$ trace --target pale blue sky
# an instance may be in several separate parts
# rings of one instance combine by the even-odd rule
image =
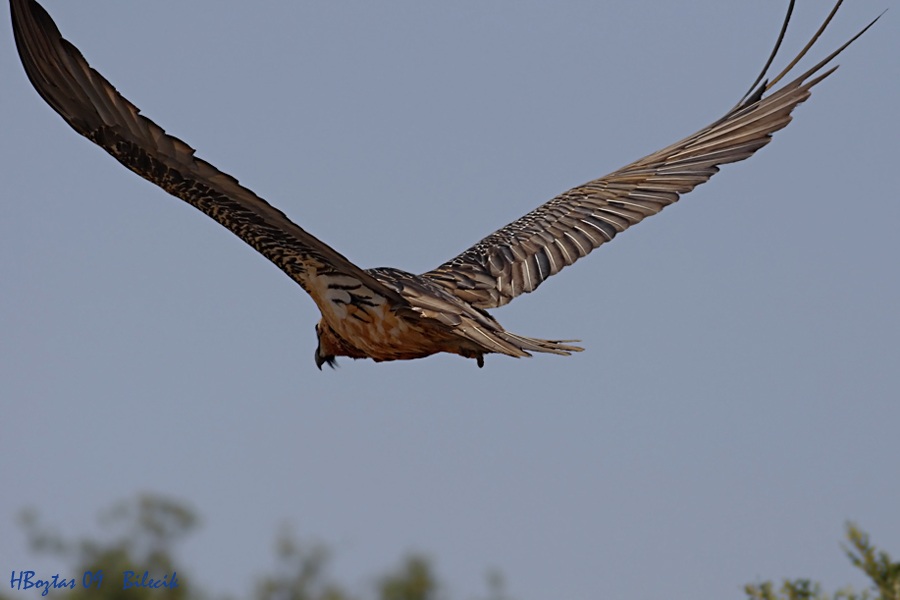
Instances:
[[[314,363],[316,308],[297,285],[213,221],[133,175],[66,126],[33,92],[16,57],[4,3],[0,32],[0,148],[4,185],[0,238],[0,570],[40,567],[12,522],[19,508],[33,505],[70,535],[91,532],[96,511],[143,489],[171,495],[197,508],[205,524],[180,553],[193,581],[214,590],[244,596],[254,575],[269,566],[278,525],[289,521],[301,537],[333,546],[335,575],[362,588],[411,549],[432,555],[454,598],[473,599],[489,566],[499,568],[517,599],[739,598],[739,585],[761,578],[813,577],[832,587],[861,580],[838,548],[845,519],[855,519],[883,546],[900,556],[900,304],[897,167],[900,150],[900,26],[895,8],[839,59],[842,66],[795,114],[795,121],[756,157],[729,168],[678,203],[495,314],[511,331],[537,337],[582,339],[588,351],[573,357],[488,358],[484,370],[454,355],[390,364],[343,360],[338,371],[317,372]],[[690,134],[730,108],[754,78],[774,42],[786,3],[636,0],[607,2],[300,2],[45,0],[65,36],[143,112],[360,265],[428,270],[554,195]],[[822,57],[895,1],[848,1],[813,55]],[[828,10],[827,3],[800,0],[784,55],[801,48]]]

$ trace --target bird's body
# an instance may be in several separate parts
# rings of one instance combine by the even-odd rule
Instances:
[[[528,338],[509,333],[488,313],[461,299],[430,278],[391,268],[378,268],[366,270],[375,279],[398,294],[408,306],[408,310],[398,310],[396,303],[392,304],[351,278],[323,277],[317,279],[315,288],[310,292],[317,305],[322,307],[322,320],[317,326],[320,342],[320,356],[348,356],[354,358],[370,358],[379,361],[421,358],[440,352],[446,352],[476,359],[482,366],[484,353],[493,352],[516,356],[527,356],[529,351],[568,354],[582,349],[562,342]]]
[[[835,70],[823,68],[866,29],[789,83],[775,87],[818,38],[840,6],[840,0],[805,49],[772,82],[759,85],[779,48],[793,8],[792,1],[777,44],[763,72],[742,100],[721,118],[692,135],[604,177],[569,190],[494,233],[434,270],[418,275],[391,268],[361,269],[229,176],[194,155],[195,150],[145,117],[84,59],[80,52],[62,37],[51,18],[35,0],[10,0],[16,42],[26,73],[38,92],[75,130],[106,150],[126,167],[213,218],[277,265],[310,295],[323,315],[316,328],[319,341],[315,363],[333,365],[337,355],[381,361],[415,359],[446,351],[476,360],[482,367],[484,354],[496,353],[519,357],[541,352],[567,355],[582,349],[565,341],[532,339],[507,332],[487,311],[537,288],[543,281],[646,217],[656,214],[717,172],[719,165],[743,160],[768,143],[772,134],[789,124],[792,110],[810,96],[810,89]]]

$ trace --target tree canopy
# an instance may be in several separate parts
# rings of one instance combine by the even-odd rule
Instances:
[[[44,524],[33,510],[24,511],[20,521],[34,553],[57,556],[79,577],[45,581],[23,572],[12,572],[13,581],[20,577],[20,586],[30,583],[29,592],[47,593],[68,600],[210,600],[216,597],[190,583],[191,579],[175,557],[174,547],[198,527],[199,517],[182,503],[155,495],[142,495],[119,503],[101,514],[99,521],[107,535],[101,539],[86,537],[74,540],[66,539]],[[371,590],[356,591],[332,579],[328,571],[330,555],[324,545],[302,545],[289,529],[283,529],[275,540],[275,563],[271,571],[258,576],[256,586],[249,594],[253,600],[446,600],[446,596],[431,560],[421,555],[407,556],[392,570],[376,578]],[[877,549],[859,526],[847,524],[844,550],[852,564],[863,571],[871,582],[870,588],[859,592],[846,588],[829,595],[810,579],[787,580],[778,585],[770,581],[743,586],[747,600],[900,600],[900,562],[894,562],[887,552]],[[505,592],[502,575],[488,571],[485,600],[513,600]],[[0,600],[13,600],[22,592],[11,585],[0,596]]]

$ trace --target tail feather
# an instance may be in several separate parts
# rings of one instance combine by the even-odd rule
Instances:
[[[530,357],[532,352],[549,353],[560,355],[570,355],[574,352],[580,352],[585,349],[569,344],[580,340],[547,340],[522,336],[506,331],[495,321],[486,319],[481,323],[476,323],[469,319],[463,319],[462,323],[456,328],[457,333],[479,347],[475,354],[486,353],[496,353],[514,357]]]
[[[515,346],[530,356],[530,352],[550,353],[569,356],[574,352],[580,352],[585,349],[579,346],[569,345],[573,342],[578,342],[581,340],[547,340],[522,336],[505,331],[502,331],[499,336],[509,343]]]

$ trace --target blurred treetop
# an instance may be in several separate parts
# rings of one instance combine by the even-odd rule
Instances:
[[[118,503],[100,516],[100,523],[109,535],[103,540],[92,538],[68,540],[40,522],[35,511],[24,511],[20,521],[34,553],[59,557],[74,574],[88,573],[84,580],[70,580],[64,589],[50,589],[47,594],[66,600],[221,600],[191,584],[190,576],[174,557],[174,546],[198,527],[198,516],[184,504],[154,495],[142,495],[132,500]],[[260,575],[250,597],[256,600],[447,600],[446,594],[429,559],[420,555],[407,556],[396,569],[376,578],[374,588],[359,594],[332,580],[328,574],[329,552],[321,545],[303,546],[287,529],[276,538],[275,549],[276,563],[272,572]],[[871,544],[868,535],[851,523],[845,529],[848,545],[843,547],[852,564],[863,571],[871,582],[871,588],[858,593],[848,588],[829,595],[809,579],[786,580],[778,587],[770,581],[744,586],[747,600],[900,600],[900,564]],[[477,600],[513,600],[505,592],[502,575],[488,571],[486,596]],[[0,600],[40,596],[42,589],[17,590],[3,586]],[[123,580],[125,572],[133,572],[131,583],[142,582],[159,587],[136,586],[124,590]]]

